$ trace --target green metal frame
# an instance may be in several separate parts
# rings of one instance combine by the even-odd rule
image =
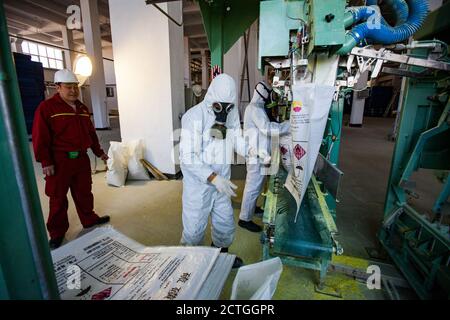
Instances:
[[[263,255],[264,260],[279,256],[284,264],[319,271],[319,288],[324,284],[326,274],[334,252],[332,235],[337,232],[336,224],[325,199],[325,194],[321,189],[321,184],[313,177],[309,185],[298,216],[298,221],[294,223],[296,212],[296,203],[285,188],[281,188],[288,174],[283,168],[278,173],[269,179],[269,191],[266,198],[264,217],[265,231],[262,235]],[[272,228],[275,235],[273,243],[267,236],[268,228]]]
[[[332,50],[335,51],[341,47],[345,41],[345,33],[344,16],[346,4],[346,0],[329,0],[325,1],[321,0],[309,0],[309,8],[308,17],[310,29],[310,38],[309,53],[325,50],[326,51]],[[327,21],[327,16],[329,20]]]
[[[15,69],[12,58],[4,9],[2,0],[0,0],[0,116],[0,162],[2,167],[0,174],[0,299],[57,299],[59,296],[45,229],[26,132],[24,117]]]
[[[211,1],[203,0],[199,0],[200,7],[203,21],[207,35],[209,45],[211,52],[211,66],[218,66],[223,69],[223,56],[244,33],[258,17],[259,9],[259,0],[217,0]]]
[[[424,79],[408,79],[406,84],[405,97],[402,108],[399,132],[395,146],[387,192],[384,212],[385,216],[382,228],[379,233],[380,242],[403,273],[420,298],[425,299],[440,297],[450,298],[450,239],[448,227],[430,221],[408,204],[408,193],[412,192],[414,184],[411,180],[412,173],[420,169],[450,170],[450,123],[449,80],[448,75],[435,73],[434,76]],[[445,201],[449,194],[447,181],[435,206],[440,205]],[[423,49],[416,49],[413,54],[419,57],[427,57],[427,51]],[[421,68],[413,67],[411,71],[422,71]]]
[[[344,103],[345,93],[352,90],[347,88],[343,88],[339,91],[338,100],[333,102],[330,111],[327,126],[325,130],[325,134],[322,145],[319,152],[334,165],[338,167],[339,163],[340,148],[343,123]],[[335,221],[336,219],[336,214],[337,200],[330,194],[326,192],[325,197],[329,210]]]
[[[442,207],[447,200],[450,196],[450,178],[447,177],[444,187],[441,192],[433,207],[433,212],[437,214],[441,214],[441,211]]]
[[[307,17],[304,11],[304,1],[294,1],[275,0],[271,1],[261,1],[259,10],[260,14],[259,27],[259,48],[258,69],[263,71],[265,62],[263,60],[266,58],[283,57],[287,57],[289,53],[289,46],[290,30],[297,30],[301,25],[301,20],[306,21]]]

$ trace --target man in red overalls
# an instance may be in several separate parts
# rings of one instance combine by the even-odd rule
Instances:
[[[55,249],[60,246],[69,227],[68,216],[67,212],[68,208],[67,192],[70,189],[80,220],[84,228],[88,228],[97,225],[109,222],[110,216],[99,217],[93,210],[92,182],[90,160],[87,154],[87,149],[91,148],[95,155],[105,161],[109,158],[101,148],[87,108],[78,100],[79,94],[78,81],[74,73],[68,70],[61,70],[55,73],[55,82],[58,93],[51,98],[41,103],[35,113],[32,134],[32,139],[36,160],[41,163],[46,182],[45,193],[50,199],[50,209],[47,226],[50,236],[49,244],[51,249]]]

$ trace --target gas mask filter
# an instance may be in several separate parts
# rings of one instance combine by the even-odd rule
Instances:
[[[225,125],[227,120],[228,114],[232,111],[234,107],[234,103],[215,102],[212,106],[212,110],[214,111],[215,117],[215,122],[210,131],[213,138],[220,139],[226,139],[226,132],[227,128]]]
[[[277,122],[276,117],[277,119],[277,109],[279,97],[277,93],[273,90],[268,88],[264,82],[259,82],[255,88],[255,90],[258,94],[264,101],[264,109],[269,118],[270,122]],[[259,90],[258,89],[259,84],[260,85],[264,88],[265,94]]]

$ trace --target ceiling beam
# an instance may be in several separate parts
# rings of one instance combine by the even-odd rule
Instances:
[[[29,15],[23,15],[22,13],[5,8],[5,14],[6,18],[9,18],[24,22],[34,26],[38,28],[42,28],[50,24],[50,22],[41,19],[37,17],[33,17]]]
[[[184,6],[182,10],[183,10],[183,14],[187,14],[200,12],[200,9],[198,5],[186,5],[188,6]]]
[[[201,17],[202,16],[198,16],[190,17],[184,16],[183,18],[183,22],[184,26],[202,25],[203,25],[203,21]]]
[[[62,25],[66,25],[66,19],[60,16],[53,14],[47,10],[34,4],[30,3],[23,2],[10,0],[4,0],[4,7],[9,10],[16,12],[22,15],[31,17],[33,18],[38,17],[43,20],[50,22],[56,23]]]
[[[190,48],[196,47],[199,47],[200,46],[197,41],[198,40],[193,39],[189,39],[190,45],[191,43]]]
[[[193,48],[191,49],[191,53],[194,52],[201,52],[203,50],[208,51],[210,50],[209,47],[201,47],[197,48]]]
[[[38,29],[42,29],[50,25],[48,22],[39,21],[39,20],[21,16],[15,13],[8,10],[7,9],[6,16],[7,20],[12,21],[19,22],[23,25],[26,25],[31,26]]]
[[[167,2],[179,1],[177,0],[146,0],[146,4],[148,5]]]
[[[8,25],[14,25],[15,27],[20,29],[20,34],[25,35],[30,34],[34,34],[38,33],[47,35],[53,38],[57,37],[58,39],[62,39],[62,37],[60,36],[54,35],[50,33],[56,30],[53,28],[50,29],[46,28],[38,28],[25,22],[20,20],[16,20],[8,17],[7,19]],[[60,32],[56,33],[60,35]]]
[[[109,10],[109,6],[108,2],[99,1],[98,4],[98,8],[100,16],[104,18],[109,22],[110,21],[109,19],[110,15]]]
[[[54,45],[63,46],[63,44],[62,40],[60,41],[57,40],[41,34],[35,34],[31,35],[27,35],[24,37],[32,41],[34,41],[33,40],[49,44],[50,45]],[[12,33],[10,34],[21,36],[20,34],[10,32]]]
[[[46,0],[38,0],[40,1],[34,0],[25,0],[25,2],[29,3],[42,8],[63,18],[67,18],[66,7],[55,2],[50,2]]]
[[[185,36],[186,36],[193,39],[198,38],[202,38],[206,37],[206,34],[204,33],[200,33],[196,34],[188,34],[190,35],[186,34]]]

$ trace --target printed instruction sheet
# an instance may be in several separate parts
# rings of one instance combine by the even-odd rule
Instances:
[[[79,238],[53,251],[52,254],[59,292],[62,300],[154,300],[195,299],[220,253],[220,249],[205,247],[146,247],[132,240],[110,227],[98,228]]]

